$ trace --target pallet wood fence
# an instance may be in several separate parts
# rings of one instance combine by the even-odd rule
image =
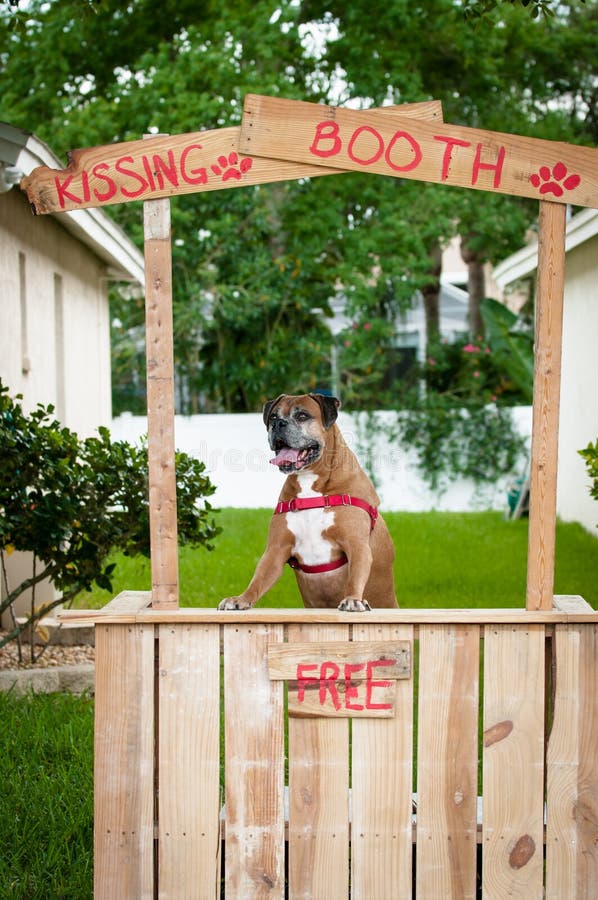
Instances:
[[[35,212],[47,213],[143,198],[145,218],[150,520],[152,556],[152,593],[125,592],[101,611],[63,614],[96,625],[95,828],[95,900],[148,900],[290,898],[294,900],[438,900],[442,898],[589,900],[598,896],[598,614],[580,597],[553,597],[558,429],[566,204],[598,207],[598,150],[445,124],[438,101],[361,112],[248,94],[242,126],[73,151],[66,171],[39,168],[21,183]],[[356,614],[307,610],[226,612],[179,609],[173,430],[173,377],[169,199],[171,195],[341,173],[356,170],[539,199],[539,247],[526,608],[497,610],[390,610]]]
[[[580,597],[556,597],[553,611],[422,610],[376,611],[370,615],[267,610],[225,614],[197,609],[167,613],[150,609],[150,593],[123,593],[94,617],[96,622],[95,843],[96,898],[309,898],[383,900],[410,898],[591,898],[598,885],[598,781],[597,616]],[[414,651],[407,673],[375,675],[374,700],[388,699],[383,684],[395,676],[392,714],[376,709],[347,718],[350,686],[338,679],[339,707],[322,716],[290,712],[285,746],[285,711],[296,688],[297,660],[309,660],[299,671],[316,673],[309,687],[318,706],[318,662],[336,653],[347,660],[347,642],[374,652],[397,643]],[[365,687],[353,681],[351,704],[364,706]],[[324,678],[328,706],[331,686]]]

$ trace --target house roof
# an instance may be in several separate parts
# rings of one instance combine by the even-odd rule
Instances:
[[[497,265],[493,271],[493,276],[498,285],[502,288],[520,279],[530,275],[537,269],[538,244],[535,242],[524,247]],[[571,218],[567,224],[565,248],[567,252],[594,237],[598,236],[598,210],[586,208]]]
[[[131,281],[144,285],[144,260],[143,255],[117,224],[101,209],[91,208],[64,212],[53,216],[57,221],[108,265],[110,277],[116,281]],[[39,166],[62,169],[63,165],[58,158],[43,141],[34,135],[0,121],[0,190],[7,190],[16,185],[23,175],[29,175],[33,169]]]

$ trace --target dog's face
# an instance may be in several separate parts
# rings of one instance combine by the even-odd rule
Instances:
[[[304,395],[282,395],[264,405],[263,416],[268,433],[269,446],[277,454],[270,462],[278,467],[281,472],[288,474],[306,469],[315,464],[321,458],[325,445],[325,433],[332,425],[338,416],[339,401],[335,398],[318,394],[306,394]]]

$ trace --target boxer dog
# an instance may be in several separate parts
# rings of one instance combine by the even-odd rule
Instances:
[[[266,549],[247,588],[242,594],[222,600],[218,608],[222,610],[250,609],[278,580],[287,562],[294,568],[299,589],[305,606],[311,608],[337,608],[344,611],[364,611],[375,607],[392,608],[397,606],[393,577],[394,548],[386,525],[377,510],[379,498],[370,480],[345,442],[336,423],[340,402],[335,398],[314,393],[295,396],[284,394],[265,404],[263,412],[270,448],[276,453],[271,463],[287,476],[271,521]]]

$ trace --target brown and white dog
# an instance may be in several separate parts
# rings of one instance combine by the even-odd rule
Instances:
[[[276,455],[270,462],[287,475],[270,526],[266,549],[246,590],[240,595],[222,600],[218,608],[222,610],[249,609],[276,583],[288,561],[294,569],[304,605],[313,608],[336,608],[346,611],[363,611],[376,607],[391,608],[397,606],[393,577],[394,548],[386,524],[377,511],[379,498],[370,480],[347,445],[336,423],[340,403],[336,398],[315,394],[283,395],[265,404],[263,414],[270,446]]]

